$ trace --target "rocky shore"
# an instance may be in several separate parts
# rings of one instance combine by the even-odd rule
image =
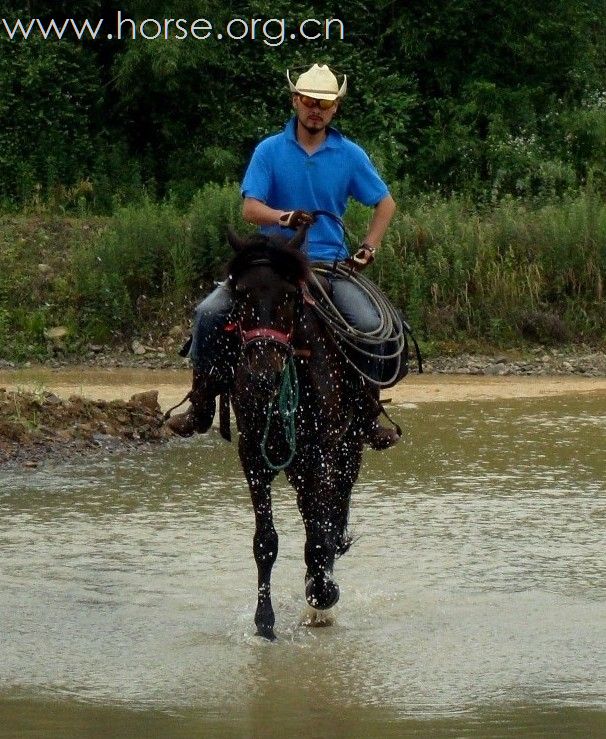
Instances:
[[[579,375],[589,377],[606,377],[606,353],[589,349],[582,351],[564,351],[539,347],[523,357],[514,357],[504,354],[491,356],[463,354],[457,356],[432,358],[425,363],[424,370],[429,373],[505,376],[511,375],[518,376],[530,375],[543,376]]]
[[[558,349],[540,346],[524,352],[507,352],[491,354],[481,354],[461,353],[456,355],[431,357],[424,360],[424,372],[429,373],[505,376],[510,375],[518,376],[531,375],[543,376],[554,375],[579,375],[589,377],[606,377],[606,352],[582,345]],[[82,356],[66,358],[60,355],[46,361],[44,365],[56,369],[78,365],[106,368],[174,369],[190,367],[189,360],[180,357],[173,348],[147,346],[136,340],[131,347],[122,347],[117,350],[110,350],[106,347],[93,346]],[[31,362],[19,363],[0,360],[0,370],[32,366]],[[411,371],[416,371],[416,361],[411,357]]]
[[[27,467],[37,467],[40,461],[49,457],[66,458],[87,451],[103,449],[109,450],[161,441],[173,435],[163,424],[163,416],[158,401],[157,390],[136,394],[127,401],[114,400],[110,401],[93,400],[74,395],[65,401],[51,392],[8,391],[0,387],[0,466],[8,462],[17,462]]]

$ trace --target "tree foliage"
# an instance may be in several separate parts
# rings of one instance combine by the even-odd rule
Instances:
[[[105,19],[109,28],[117,11],[140,22],[147,18],[207,18],[223,28],[231,18],[283,18],[290,32],[302,18],[341,18],[346,38],[310,41],[285,39],[284,43],[269,45],[261,37],[239,41],[186,39],[82,40],[69,36],[60,41],[35,37],[11,40],[0,32],[0,198],[17,204],[49,196],[69,207],[78,203],[82,191],[98,210],[106,211],[146,193],[153,198],[170,194],[184,206],[205,183],[238,180],[257,140],[283,126],[291,108],[284,72],[320,60],[349,75],[350,92],[336,122],[341,129],[367,147],[390,181],[405,180],[410,188],[466,193],[480,199],[498,199],[507,194],[526,196],[561,194],[589,180],[597,188],[606,188],[606,53],[604,0],[525,0],[412,0],[408,2],[344,0],[336,11],[333,3],[246,2],[193,0],[172,4],[169,0],[90,0],[84,1],[0,0],[1,18]],[[90,194],[80,186],[90,181]]]

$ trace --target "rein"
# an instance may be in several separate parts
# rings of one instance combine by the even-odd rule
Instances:
[[[262,342],[274,343],[287,351],[285,363],[281,374],[279,386],[269,403],[266,422],[261,442],[261,455],[266,465],[273,471],[282,471],[291,464],[296,453],[296,439],[295,416],[299,403],[299,385],[294,355],[309,356],[308,350],[298,350],[293,348],[291,343],[292,331],[287,333],[271,327],[259,327],[245,331],[239,321],[235,324],[229,324],[225,327],[229,331],[238,330],[242,340],[242,353],[253,343]],[[276,412],[281,422],[285,440],[288,446],[288,455],[286,460],[282,462],[272,462],[269,458],[267,446],[272,420]]]
[[[296,440],[295,415],[299,402],[299,389],[298,378],[294,360],[291,354],[287,359],[282,373],[279,390],[272,399],[269,405],[266,423],[261,443],[261,453],[264,461],[272,471],[281,471],[290,465],[296,453]],[[269,458],[267,451],[267,444],[272,418],[276,409],[276,396],[278,400],[277,407],[278,414],[281,420],[285,438],[289,448],[288,458],[283,463],[273,463]]]

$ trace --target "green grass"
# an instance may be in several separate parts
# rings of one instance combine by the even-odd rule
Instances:
[[[589,190],[539,204],[508,198],[486,207],[457,197],[399,195],[399,209],[370,274],[404,312],[429,351],[489,348],[518,348],[537,343],[557,345],[584,342],[600,348],[606,344],[606,310],[603,293],[606,274],[606,204]],[[192,306],[209,288],[231,254],[224,238],[228,224],[241,231],[251,228],[242,223],[238,187],[209,185],[197,194],[185,211],[170,202],[144,201],[105,218],[12,214],[0,218],[0,357],[8,359],[44,359],[56,352],[79,355],[89,343],[123,344],[135,336],[164,337],[172,325],[188,321]],[[354,204],[345,218],[354,241],[363,239],[371,211]],[[59,347],[46,339],[46,331],[56,325],[66,326],[69,334]]]

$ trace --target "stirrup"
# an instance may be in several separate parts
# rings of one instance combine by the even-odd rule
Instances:
[[[380,425],[375,418],[370,425],[364,431],[364,441],[374,450],[382,450],[390,448],[397,444],[401,437],[401,431],[399,427],[395,428],[386,428]]]
[[[216,399],[213,397],[208,399],[203,408],[197,407],[191,404],[186,412],[171,417],[166,420],[166,426],[179,436],[188,437],[196,433],[202,434],[207,432],[211,426],[213,421],[216,409]]]

